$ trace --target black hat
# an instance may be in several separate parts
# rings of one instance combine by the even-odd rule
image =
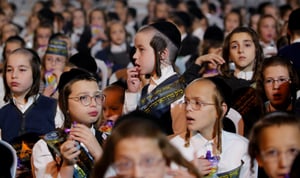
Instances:
[[[62,73],[62,76],[61,74],[60,78],[57,88],[60,93],[62,89],[63,89],[66,84],[76,79],[87,78],[94,78],[94,76],[90,73],[87,71],[83,69],[80,69],[74,68],[69,71]]]
[[[86,70],[94,74],[97,72],[97,65],[94,58],[89,54],[91,53],[85,52],[79,52],[70,57],[69,62],[73,64],[79,68],[85,69]]]
[[[209,26],[205,31],[203,38],[204,40],[215,41],[219,42],[223,42],[224,38],[224,33],[220,28],[215,25],[211,26]]]
[[[300,8],[297,9],[292,11],[289,17],[288,24],[288,29],[292,31],[295,30],[300,30],[300,25],[299,21],[300,17]]]
[[[213,82],[216,86],[216,87],[221,94],[225,101],[224,102],[230,107],[232,103],[231,104],[232,89],[227,83],[224,78],[217,76],[213,77],[210,77],[206,78]]]
[[[192,24],[192,20],[191,16],[187,13],[182,11],[178,11],[174,12],[174,15],[179,18],[179,19],[183,25],[184,25],[186,29],[190,28]]]
[[[181,36],[180,32],[176,26],[173,23],[165,21],[161,21],[151,24],[150,25],[163,34],[170,40],[171,40],[174,45],[179,49],[180,49],[181,43]]]

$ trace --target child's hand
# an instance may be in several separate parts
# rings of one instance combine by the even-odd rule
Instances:
[[[89,152],[93,157],[96,160],[100,159],[103,150],[102,149],[99,143],[96,138],[88,127],[82,124],[76,124],[76,126],[70,129],[70,138],[84,144],[88,150]]]
[[[196,168],[198,168],[199,172],[202,176],[209,174],[211,171],[211,164],[208,160],[204,158],[204,156],[199,157],[201,158],[194,158],[193,162]]]
[[[129,68],[127,71],[127,79],[128,91],[131,92],[138,92],[141,86],[141,81],[139,77],[139,75],[138,68],[136,67],[132,67],[134,68]]]
[[[216,66],[221,65],[225,63],[225,61],[221,56],[214,54],[205,54],[207,55],[203,55],[197,58],[195,62],[196,64],[201,65],[205,63],[211,63],[215,65],[213,66]]]
[[[80,153],[80,150],[78,148],[78,142],[77,142],[73,140],[69,139],[61,145],[60,150],[61,153],[63,157],[65,165],[71,165],[75,164]]]
[[[53,93],[55,89],[56,88],[52,85],[48,85],[48,86],[44,88],[43,95],[46,96],[50,97]]]

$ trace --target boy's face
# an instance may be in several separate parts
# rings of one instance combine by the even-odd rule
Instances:
[[[38,28],[36,33],[37,37],[37,42],[38,46],[43,47],[47,47],[48,43],[50,37],[52,32],[51,33],[51,29],[45,28]]]
[[[135,37],[134,42],[134,46],[135,44],[136,51],[133,56],[134,60],[135,60],[135,64],[140,75],[151,74],[153,73],[155,64],[155,57],[154,50],[150,45],[150,41],[151,41],[153,36],[153,32],[147,32],[149,31],[145,32],[138,32]]]
[[[293,125],[282,125],[278,126],[271,126],[263,130],[259,139],[259,144],[258,142],[260,153],[257,157],[258,164],[263,167],[265,171],[270,178],[274,178],[283,177],[289,173],[292,164],[295,157],[299,152],[300,148],[300,131],[298,127]]]

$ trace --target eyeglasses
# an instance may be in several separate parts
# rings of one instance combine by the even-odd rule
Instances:
[[[299,154],[300,150],[295,148],[289,148],[289,149],[283,152],[284,151],[275,150],[277,149],[272,149],[262,152],[261,155],[264,160],[268,162],[274,162],[278,161],[280,155],[283,154],[284,154],[284,157],[291,160],[293,159]]]
[[[189,100],[185,99],[184,103],[186,107],[189,105],[190,105],[192,109],[196,111],[196,110],[200,110],[204,107],[208,105],[216,105],[213,103],[208,103],[200,101],[194,100]]]
[[[269,78],[264,81],[264,84],[267,86],[272,86],[275,82],[279,83],[277,84],[280,85],[290,81],[290,78],[282,77],[281,77],[277,79]]]
[[[129,160],[128,160],[117,162],[112,165],[115,170],[116,170],[117,174],[122,175],[129,175],[133,169],[135,164],[141,167],[144,172],[149,173],[154,169],[156,169],[158,164],[164,161],[164,159],[162,158],[156,158],[148,157],[150,158],[145,158],[141,159],[138,163],[133,162],[135,161]]]
[[[69,97],[69,99],[72,99],[76,101],[80,101],[81,104],[85,106],[87,106],[91,104],[93,98],[98,105],[102,105],[105,99],[105,95],[104,95],[100,93],[98,94],[93,95],[95,96],[84,95],[76,97]]]

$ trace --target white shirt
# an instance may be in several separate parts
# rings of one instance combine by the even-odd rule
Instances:
[[[254,170],[256,170],[254,174],[251,173],[251,169],[250,158],[248,154],[248,140],[242,136],[224,131],[222,131],[222,152],[220,156],[220,160],[218,164],[218,168],[217,173],[221,173],[229,171],[235,169],[241,165],[241,159],[244,163],[241,168],[239,177],[244,178],[257,178],[257,165]],[[194,158],[194,153],[196,153],[197,157],[203,156],[205,157],[207,151],[210,150],[211,152],[211,140],[206,139],[199,133],[191,137],[190,142],[190,147],[184,147],[185,140],[181,137],[179,135],[171,139],[170,141],[183,155],[188,161],[192,161]]]

